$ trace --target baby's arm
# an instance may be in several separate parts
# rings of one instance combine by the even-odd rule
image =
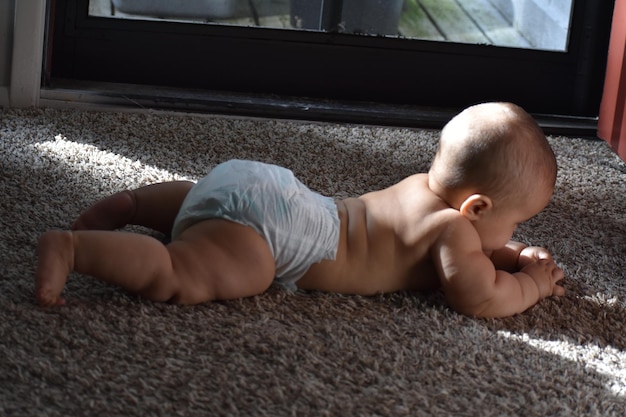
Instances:
[[[482,317],[503,317],[523,312],[543,298],[554,295],[563,295],[564,289],[556,284],[563,278],[563,273],[551,259],[542,259],[530,263],[517,272],[510,273],[496,268],[490,258],[483,252],[480,240],[472,225],[464,219],[458,219],[442,234],[433,249],[433,259],[437,268],[447,300],[453,308],[463,314]]]
[[[502,270],[513,273],[518,271],[530,263],[543,259],[553,260],[551,255],[547,249],[540,247],[532,246],[528,246],[522,243],[511,240],[502,248],[494,251],[488,254],[496,269]]]

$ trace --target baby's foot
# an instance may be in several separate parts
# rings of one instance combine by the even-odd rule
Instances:
[[[131,191],[125,190],[112,195],[97,202],[82,213],[72,226],[72,230],[112,230],[120,228],[130,223],[135,213],[136,206],[134,196]]]
[[[65,304],[65,300],[60,295],[65,285],[69,273],[73,268],[73,261],[74,255],[73,240],[71,232],[57,231],[48,231],[39,238],[37,250],[38,262],[35,280],[36,299],[39,304],[43,306],[52,306]]]

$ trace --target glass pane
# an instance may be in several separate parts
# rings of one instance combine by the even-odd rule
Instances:
[[[397,37],[435,41],[442,41],[558,51],[566,51],[573,0],[90,0],[90,15],[129,19],[152,19],[181,21],[200,24],[213,24],[346,33],[358,35]]]

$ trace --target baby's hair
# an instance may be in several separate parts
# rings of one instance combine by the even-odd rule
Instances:
[[[539,186],[553,187],[556,180],[557,166],[554,154],[541,129],[533,118],[519,106],[511,103],[485,103],[470,107],[453,118],[442,130],[439,146],[431,167],[430,174],[435,176],[437,182],[449,191],[463,190],[487,195],[500,202],[531,192]]]

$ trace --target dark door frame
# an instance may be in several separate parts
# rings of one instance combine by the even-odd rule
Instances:
[[[459,109],[473,103],[491,100],[515,101],[532,113],[594,118],[598,116],[605,71],[613,1],[575,0],[572,13],[572,29],[567,52],[556,52],[331,33],[191,24],[155,21],[132,21],[88,16],[88,0],[50,0],[50,37],[44,86],[54,86],[57,80],[77,80],[161,86],[276,98],[287,97],[321,101],[325,104],[347,102],[362,105],[419,106],[433,108]]]
[[[617,0],[614,11],[613,22],[605,84],[600,110],[598,125],[598,136],[607,141],[622,159],[626,161],[626,0]]]

